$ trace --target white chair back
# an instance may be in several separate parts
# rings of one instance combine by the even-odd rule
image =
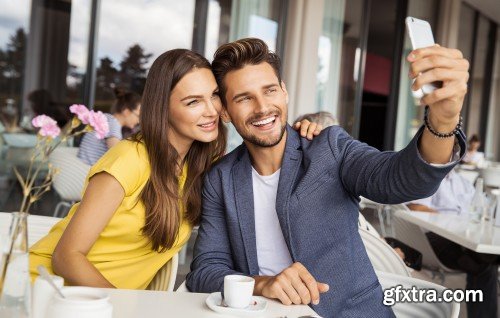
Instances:
[[[455,272],[454,270],[450,269],[440,262],[423,230],[418,226],[409,222],[398,216],[399,213],[409,213],[407,207],[406,210],[399,209],[394,212],[392,220],[395,238],[422,253],[422,265],[428,269],[437,271],[442,270],[449,272]]]
[[[78,148],[74,147],[60,147],[55,149],[50,156],[49,161],[55,168],[59,169],[59,173],[54,176],[53,187],[64,201],[80,201],[82,196],[82,192],[86,176],[90,170],[90,166],[82,162],[77,156]]]
[[[410,271],[398,254],[394,251],[395,250],[377,235],[370,232],[364,229],[360,228],[359,231],[367,252],[369,258],[375,270],[406,276],[410,276]]]
[[[61,218],[46,216],[32,215],[28,215],[28,243],[30,247],[39,240],[46,235],[55,224],[61,220]],[[0,236],[4,238],[8,235],[9,229],[11,222],[12,218],[11,213],[4,212],[0,212]]]
[[[440,318],[458,318],[460,309],[460,303],[432,302],[424,302],[419,303],[417,302],[400,302],[393,305],[392,308],[396,317],[401,318],[427,317]],[[414,286],[418,289],[432,289],[437,291],[438,297],[442,295],[445,287],[429,282],[410,277],[402,276],[384,272],[377,271],[377,275],[380,283],[383,289],[387,290],[397,286],[401,285],[403,289],[410,289]]]
[[[456,171],[457,173],[467,180],[474,184],[476,180],[479,175],[479,172],[474,170],[470,170],[458,168]]]
[[[487,186],[492,187],[496,187],[500,188],[500,167],[490,167],[482,169],[481,170],[481,175],[484,181],[484,185]]]
[[[358,227],[368,231],[369,232],[379,237],[381,237],[381,236],[371,223],[368,222],[364,216],[360,213],[359,212],[358,223]]]
[[[147,288],[147,290],[163,291],[167,291],[172,292],[174,289],[177,274],[178,266],[178,259],[179,257],[177,252],[169,262],[168,262],[158,271],[153,279]]]

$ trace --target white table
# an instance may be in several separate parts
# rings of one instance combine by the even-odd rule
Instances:
[[[110,299],[113,306],[113,317],[118,318],[149,317],[147,318],[160,317],[178,317],[217,318],[232,317],[214,312],[206,306],[205,301],[209,294],[177,292],[162,292],[158,291],[111,289],[103,289],[110,294]],[[270,318],[277,318],[281,317],[296,318],[303,316],[318,316],[310,307],[303,305],[298,305],[286,306],[274,300],[268,300],[268,305],[266,311],[261,317]]]
[[[466,218],[453,215],[436,213],[420,212],[396,211],[395,215],[424,229],[435,233],[447,239],[476,252],[481,253],[495,254],[500,255],[500,227],[493,226],[490,222],[472,223]]]

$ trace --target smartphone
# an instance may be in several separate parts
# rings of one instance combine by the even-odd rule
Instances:
[[[411,17],[407,17],[405,20],[407,27],[408,32],[411,42],[413,50],[420,48],[432,46],[435,44],[433,35],[432,30],[430,25],[427,21]],[[436,89],[442,86],[442,82],[434,82],[436,83],[427,84],[423,85],[422,88],[416,91],[412,91],[414,97],[419,99],[435,90]]]

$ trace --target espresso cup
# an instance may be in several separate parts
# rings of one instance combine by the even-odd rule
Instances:
[[[56,294],[56,290],[50,285],[48,281],[44,279],[39,276],[35,281],[33,287],[32,313],[32,318],[47,318],[46,314],[48,306],[52,301],[53,296]],[[51,275],[52,280],[57,287],[62,288],[64,284],[63,278],[59,276]]]
[[[255,281],[252,277],[245,276],[241,275],[228,275],[224,277],[224,300],[227,305],[232,308],[242,309],[247,307],[250,305],[252,298]]]
[[[96,288],[86,287],[64,287],[62,291],[65,298],[62,298],[59,294],[55,294],[47,310],[47,317],[54,318],[65,318],[69,317],[86,318],[112,318],[112,306],[109,300],[108,294],[104,291]]]

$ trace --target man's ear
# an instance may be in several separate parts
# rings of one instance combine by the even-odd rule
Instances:
[[[231,122],[231,119],[225,107],[223,107],[221,112],[220,116],[223,121],[223,122],[227,124]]]

